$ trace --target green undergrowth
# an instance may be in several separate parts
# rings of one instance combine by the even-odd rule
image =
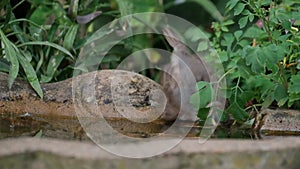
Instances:
[[[74,71],[89,72],[88,67],[82,66],[76,67],[75,63],[83,47],[96,30],[113,20],[126,15],[141,12],[166,12],[180,16],[194,23],[210,37],[212,46],[216,49],[225,70],[224,78],[226,79],[227,87],[221,89],[227,101],[226,108],[221,118],[222,122],[232,119],[238,122],[247,124],[253,122],[254,114],[262,108],[273,107],[300,109],[300,60],[299,51],[300,35],[299,31],[300,19],[300,3],[296,0],[284,0],[280,1],[262,0],[228,0],[224,1],[210,0],[189,0],[183,1],[167,0],[163,1],[157,0],[139,0],[134,2],[130,0],[101,0],[97,1],[83,0],[54,1],[26,0],[15,1],[3,0],[0,4],[0,71],[9,73],[8,85],[10,88],[17,76],[25,78],[42,99],[43,94],[40,84],[63,80],[72,76]],[[140,35],[126,39],[111,49],[103,59],[99,68],[115,68],[126,56],[135,51],[151,47],[170,48],[160,35]],[[213,98],[211,83],[199,82],[197,87],[199,91],[191,97],[191,102],[200,106],[198,116],[204,121],[207,117],[210,103]],[[142,73],[155,79],[159,79],[159,73],[152,71]],[[198,49],[205,49],[207,45],[199,41]],[[187,32],[187,39],[196,39],[191,32]],[[195,97],[201,95],[201,103],[195,103]],[[155,62],[162,59],[153,57],[150,61]],[[91,64],[86,61],[83,65]]]
[[[226,92],[227,106],[220,121],[225,121],[231,117],[237,122],[253,122],[255,114],[262,108],[275,107],[294,109],[300,109],[300,34],[299,30],[300,22],[300,2],[295,0],[274,1],[268,0],[229,0],[226,5],[226,20],[212,23],[212,27],[214,31],[212,37],[212,42],[217,50],[224,67],[225,71],[227,85]],[[207,98],[206,102],[210,102],[211,92],[208,92],[210,84],[206,84],[206,87],[201,88],[198,94],[202,95],[202,98]],[[198,116],[203,119],[206,119],[207,105],[201,105]]]

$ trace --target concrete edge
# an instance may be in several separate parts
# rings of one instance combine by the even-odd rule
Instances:
[[[18,154],[33,152],[43,152],[55,154],[62,156],[71,158],[84,159],[94,160],[113,159],[118,159],[122,158],[105,151],[95,144],[88,142],[70,141],[45,138],[18,138],[16,139],[6,139],[0,141],[0,156],[8,156]],[[188,139],[184,140],[174,148],[159,156],[164,156],[173,155],[181,153],[188,154],[216,154],[236,152],[245,152],[270,151],[274,151],[286,149],[291,149],[300,150],[300,137],[277,137],[273,138],[269,138],[264,140],[241,140],[233,139],[209,140],[203,144],[199,144],[198,139]]]

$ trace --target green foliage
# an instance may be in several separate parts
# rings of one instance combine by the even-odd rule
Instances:
[[[215,20],[219,21],[223,21],[224,18],[217,8],[215,4],[210,0],[187,0],[189,1],[193,1],[201,5]]]
[[[92,40],[90,38],[97,29],[116,18],[134,13],[145,12],[163,12],[164,8],[162,1],[156,0],[141,0],[133,2],[126,0],[122,1],[116,0],[109,1],[105,0],[95,1],[86,0],[56,1],[47,0],[43,1],[37,0],[21,1],[13,7],[10,2],[6,0],[0,3],[0,39],[1,43],[0,54],[0,71],[9,72],[9,80],[8,84],[10,88],[18,75],[26,78],[32,87],[42,99],[43,93],[39,83],[45,83],[62,80],[66,78],[71,77],[74,69],[86,72],[89,65],[98,65],[99,63],[92,62],[87,58],[75,68],[75,61],[78,60],[78,56],[81,49],[85,43]],[[128,39],[112,48],[106,56],[100,56],[99,61],[102,59],[102,66],[109,68],[114,68],[128,54],[134,51],[154,46],[157,41],[153,36],[147,35],[139,35]],[[221,22],[223,17],[212,2],[208,0],[204,1],[193,0],[198,3],[216,19]],[[22,14],[16,18],[15,13],[18,7],[27,4],[26,10],[22,10]],[[198,50],[205,50],[208,44],[200,44]],[[154,25],[156,21],[151,18],[145,18],[151,20]],[[152,60],[156,61],[160,58],[148,58]],[[101,47],[105,49],[105,44]],[[168,7],[175,5],[176,4],[172,4]]]
[[[19,69],[19,64],[17,56],[17,52],[18,54],[19,52],[16,46],[10,41],[7,38],[1,30],[0,31],[0,37],[1,35],[2,42],[1,46],[5,47],[4,48],[4,58],[6,58],[11,64],[9,70],[7,70],[9,73],[9,78],[8,83],[10,89],[12,85],[15,78],[17,77]],[[6,63],[1,63],[4,64]]]
[[[180,1],[172,0],[165,0],[164,3],[164,9],[167,10],[178,5],[180,5],[186,3],[195,3],[199,5],[213,18],[218,21],[223,21],[224,19],[224,18],[221,13],[219,9],[218,10],[218,5],[211,0],[184,0]],[[191,10],[187,7],[188,8],[184,8],[183,11],[178,11],[181,13],[185,13],[183,12]],[[198,15],[194,16],[194,18],[199,17],[199,12]],[[221,4],[223,3],[219,1],[216,1]],[[221,9],[222,7],[224,7],[219,5]],[[192,12],[194,12],[193,10]]]
[[[43,130],[40,130],[32,137],[37,138],[41,138],[43,134]]]
[[[191,99],[191,104],[195,107],[199,106],[200,110],[198,113],[198,117],[201,119],[206,119],[207,115],[208,115],[209,111],[210,108],[206,106],[211,102],[212,102],[214,96],[213,94],[213,90],[212,85],[208,82],[201,81],[197,83],[196,90],[200,91],[196,93],[191,96],[190,101]]]
[[[251,122],[252,115],[248,112],[257,110],[262,107],[274,106],[300,109],[300,46],[300,35],[299,31],[300,21],[300,4],[298,0],[273,1],[269,0],[228,0],[226,6],[226,13],[224,17],[212,0],[190,0],[185,2],[200,5],[216,22],[212,23],[212,42],[218,53],[226,71],[224,77],[229,85],[221,91],[225,93],[228,104],[225,111],[225,115],[231,115],[236,121]],[[15,6],[11,6],[8,0],[4,0],[0,5],[0,40],[1,44],[0,53],[0,71],[9,72],[8,84],[10,88],[18,75],[25,77],[39,96],[44,97],[39,83],[46,83],[65,79],[72,76],[75,62],[83,45],[92,40],[91,36],[97,29],[116,18],[129,14],[141,12],[161,12],[165,9],[176,6],[179,1],[169,0],[163,4],[158,0],[137,1],[133,2],[128,0],[96,1],[84,0],[80,1],[76,0],[66,1],[37,0],[25,1],[30,4],[29,11],[25,12],[21,18],[16,18],[14,12]],[[99,56],[103,58],[102,65],[107,68],[114,68],[128,54],[134,51],[149,47],[156,46],[158,41],[153,35],[142,35],[129,38],[112,48],[106,56]],[[206,118],[213,99],[212,84],[205,82],[199,82],[197,88],[198,92],[193,95],[191,99],[192,104],[198,104],[194,102],[200,95],[201,101],[198,116],[202,119]],[[198,52],[206,51],[211,43],[201,40],[201,36],[195,35],[194,30],[188,30],[183,36],[194,42],[199,42],[197,48]],[[81,71],[87,71],[87,67],[92,64],[99,64],[86,58],[83,63],[74,69]],[[192,17],[199,17],[196,13]],[[105,43],[101,48],[105,49]]]
[[[229,0],[226,6],[228,14],[228,19],[222,22],[216,22],[211,25],[214,30],[213,42],[219,54],[225,68],[225,73],[228,86],[227,90],[227,99],[229,104],[224,113],[231,114],[234,119],[238,121],[244,122],[251,118],[251,111],[257,111],[259,108],[271,106],[300,109],[300,103],[300,48],[299,44],[300,40],[299,24],[300,20],[300,8],[299,1],[293,0],[286,1],[254,0],[246,0],[242,1],[234,0]],[[236,23],[240,29],[236,29]]]
[[[33,0],[28,2],[23,1],[15,6],[12,7],[10,3],[1,3],[0,22],[0,40],[1,44],[0,53],[0,71],[9,72],[9,78],[8,84],[10,88],[18,75],[26,78],[32,87],[42,99],[43,93],[40,86],[40,82],[44,83],[61,80],[72,76],[72,71],[73,65],[81,48],[87,40],[92,32],[95,25],[92,22],[99,14],[104,13],[110,5],[109,3],[99,3],[95,5],[88,1],[83,1],[79,5],[79,1],[72,1],[71,6],[62,2],[46,0],[48,1]],[[14,9],[25,3],[29,3],[30,9],[22,11],[22,18],[16,18]],[[79,21],[86,23],[80,26]],[[103,11],[99,12],[100,7]],[[91,14],[87,17],[84,15]]]

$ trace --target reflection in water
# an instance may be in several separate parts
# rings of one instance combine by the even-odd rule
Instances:
[[[78,140],[89,140],[88,136],[85,133],[76,117],[53,116],[33,115],[26,113],[22,115],[10,113],[8,114],[0,114],[0,139],[12,137],[18,137],[27,136],[32,137],[36,135],[37,133],[42,131],[42,137],[57,138],[61,139]],[[150,123],[139,123],[130,121],[125,119],[112,119],[105,119],[110,125],[113,129],[125,135],[130,137],[143,138],[154,137],[152,136],[163,135],[162,133],[173,123],[167,122],[162,121],[154,121]],[[252,131],[237,128],[233,128],[229,129],[225,127],[218,127],[215,132],[212,138],[253,138]],[[201,130],[201,126],[200,128],[196,123],[191,129],[187,137],[197,137]],[[189,127],[190,123],[180,122],[178,127],[183,129]],[[86,119],[92,125],[94,123],[101,123],[101,121],[93,119]],[[105,137],[109,137],[110,133],[105,133],[105,129],[98,129]],[[173,138],[177,136],[177,133],[171,133],[163,136]]]

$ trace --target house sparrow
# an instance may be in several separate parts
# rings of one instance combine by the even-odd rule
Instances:
[[[193,54],[191,54],[189,50],[180,40],[180,36],[173,31],[169,28],[165,28],[163,31],[166,39],[169,44],[173,47],[173,50],[170,61],[165,67],[161,77],[160,82],[166,95],[168,100],[164,114],[162,115],[162,119],[170,121],[176,120],[177,116],[181,120],[196,120],[196,113],[193,109],[189,101],[192,94],[196,92],[195,88],[196,82],[201,81],[210,81],[208,66],[200,56]]]

